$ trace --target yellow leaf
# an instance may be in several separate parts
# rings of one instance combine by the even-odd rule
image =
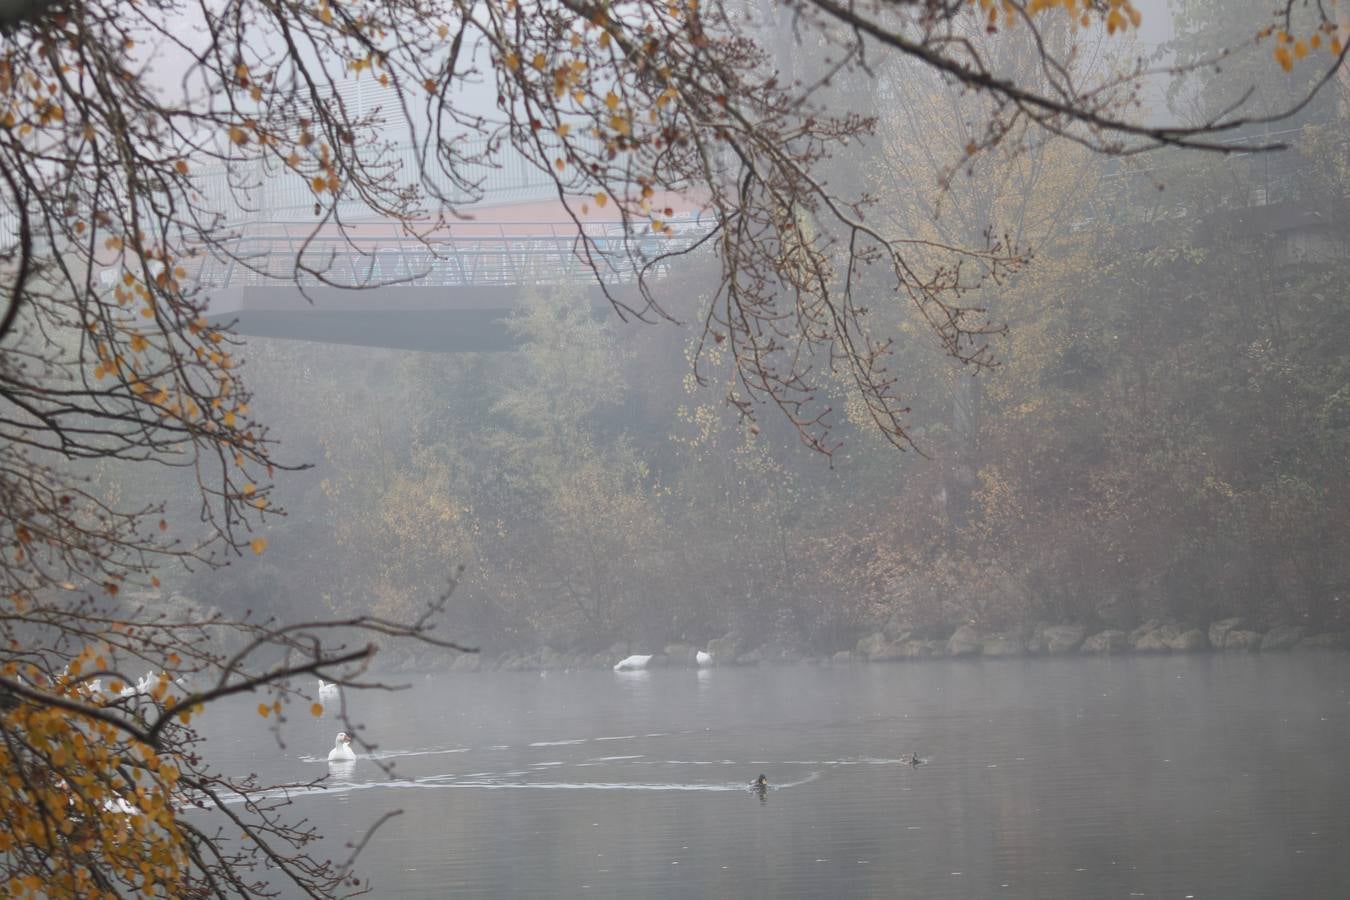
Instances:
[[[1273,53],[1274,57],[1285,72],[1291,71],[1293,62],[1289,51],[1287,47],[1281,44],[1276,47]]]
[[[603,207],[606,205],[608,199],[606,193],[601,192],[594,195],[594,199],[598,206]]]
[[[256,485],[249,483],[245,484],[242,490],[243,495],[247,497],[253,494],[256,490]]]
[[[258,704],[257,711],[261,717],[266,718],[271,714],[271,709],[267,704]]]
[[[537,70],[542,71],[545,67],[547,63],[546,58],[542,52],[535,55],[532,61],[532,66]]]
[[[267,547],[267,540],[263,537],[256,537],[250,542],[250,546],[254,555],[262,555]]]
[[[311,714],[315,717],[321,717],[324,710],[323,704],[315,702],[311,707]]]
[[[619,101],[619,97],[612,91],[607,93],[605,100],[606,107],[611,111],[617,108]]]
[[[229,129],[229,138],[232,143],[242,146],[248,142],[248,135],[246,131],[238,126],[231,125]]]

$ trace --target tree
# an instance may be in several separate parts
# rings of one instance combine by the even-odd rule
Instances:
[[[822,369],[840,372],[860,414],[899,448],[910,444],[886,338],[869,327],[867,307],[901,298],[953,357],[978,368],[990,360],[984,338],[1001,330],[962,297],[1022,264],[1022,253],[1001,241],[941,247],[958,261],[923,267],[933,239],[885,233],[868,216],[868,199],[834,189],[823,173],[829,159],[872,133],[870,116],[827,108],[831,79],[866,72],[872,55],[892,55],[990,100],[964,157],[1046,132],[1115,154],[1165,145],[1231,151],[1216,138],[1259,120],[1233,109],[1182,127],[1135,122],[1129,106],[1147,74],[1141,64],[1098,78],[1080,67],[1072,34],[1126,31],[1140,20],[1129,0],[998,0],[783,4],[818,64],[781,77],[735,4],[639,0],[618,6],[581,0],[465,3],[461,0],[229,0],[203,8],[170,0],[93,4],[65,0],[17,0],[0,6],[0,255],[6,294],[0,318],[0,581],[5,599],[0,629],[11,650],[0,679],[8,779],[0,794],[8,829],[0,865],[14,893],[114,894],[159,888],[177,897],[263,891],[250,865],[265,860],[316,897],[340,891],[348,871],[305,856],[306,834],[263,805],[246,818],[219,801],[222,782],[195,754],[189,720],[205,702],[244,691],[269,691],[260,713],[273,716],[304,694],[290,678],[320,672],[354,683],[373,649],[325,641],[335,626],[427,641],[439,601],[404,622],[359,615],[339,624],[174,619],[126,602],[132,588],[156,585],[158,563],[206,564],[267,548],[258,528],[272,515],[273,439],[251,411],[236,338],[206,317],[191,276],[215,259],[277,275],[237,249],[237,213],[256,206],[260,184],[289,180],[313,194],[315,234],[347,235],[353,206],[400,223],[411,237],[425,237],[481,196],[483,167],[516,152],[548,174],[574,220],[593,206],[612,208],[627,226],[623,255],[640,275],[638,304],[616,307],[644,319],[677,317],[646,276],[682,250],[647,254],[643,238],[672,234],[669,191],[699,199],[712,226],[694,245],[713,251],[721,286],[699,313],[706,347],[726,347],[727,401],[749,418],[761,403],[778,409],[811,447],[830,453],[830,410],[815,399]],[[110,502],[90,481],[92,465],[121,463],[182,468],[194,478],[201,527],[187,525],[159,500]],[[1329,79],[1346,54],[1335,21],[1287,0],[1279,26],[1251,27],[1285,69],[1321,48],[1332,57],[1314,87]],[[972,22],[1032,34],[1045,82],[1026,84],[963,35]],[[320,245],[307,240],[284,275],[306,285],[343,283]],[[341,85],[367,76],[393,89],[398,108],[361,112],[342,101]],[[177,809],[201,802],[250,836],[246,848],[192,827]],[[473,112],[465,87],[481,77],[496,89],[495,113]],[[113,686],[142,663],[164,673],[125,698]],[[574,252],[598,272],[609,264],[595,238],[579,232]],[[229,196],[206,196],[201,176],[214,166],[227,174]],[[416,148],[409,167],[390,156],[387,135],[400,133]],[[1074,21],[1064,43],[1039,41],[1044,27]],[[180,673],[200,679],[191,690],[171,686]]]

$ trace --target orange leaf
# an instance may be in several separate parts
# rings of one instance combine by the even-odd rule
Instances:
[[[259,555],[263,554],[267,546],[267,540],[263,537],[256,537],[250,542],[250,546],[254,554]]]

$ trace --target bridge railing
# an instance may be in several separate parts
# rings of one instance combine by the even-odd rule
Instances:
[[[661,256],[686,250],[707,233],[707,226],[693,218],[672,221],[672,235],[625,236],[622,222],[584,223],[591,246],[589,262],[573,225],[533,222],[474,223],[423,238],[393,233],[357,235],[243,234],[226,247],[227,253],[202,258],[188,275],[198,288],[243,288],[295,283],[305,287],[326,284],[355,288],[394,285],[449,288],[535,285],[593,281],[597,277],[606,284],[632,283],[646,265],[648,276],[664,276],[674,261],[654,262]]]

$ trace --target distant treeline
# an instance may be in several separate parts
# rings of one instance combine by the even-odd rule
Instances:
[[[872,163],[859,175],[873,182],[882,220],[936,242],[971,243],[993,223],[1035,258],[1012,282],[986,285],[971,299],[1010,330],[991,346],[1001,365],[975,377],[942,353],[883,284],[869,297],[875,329],[897,336],[890,367],[913,410],[907,420],[922,454],[896,452],[872,433],[842,374],[827,381],[840,448],[830,460],[807,450],[773,409],[745,423],[722,401],[728,369],[720,346],[701,362],[709,384],[698,388],[689,369],[690,328],[622,325],[578,294],[540,293],[512,324],[522,345],[517,353],[437,355],[250,340],[247,370],[260,413],[284,439],[281,457],[317,468],[283,475],[277,496],[290,515],[271,529],[265,558],[165,580],[205,604],[277,612],[409,612],[443,589],[457,564],[467,566],[447,629],[494,650],[540,647],[594,652],[618,642],[703,644],[729,632],[818,654],[851,648],[886,622],[893,630],[971,624],[992,630],[1045,620],[1128,630],[1151,618],[1198,626],[1237,615],[1261,629],[1288,624],[1333,631],[1350,629],[1342,599],[1350,590],[1350,219],[1350,151],[1335,89],[1288,126],[1295,148],[1277,156],[1170,155],[1123,161],[1093,156],[1066,144],[1028,148],[1015,159],[991,159],[937,191],[920,159],[946,156],[956,137],[908,125],[934,98],[891,84],[894,105],[915,115],[882,120]],[[667,284],[674,314],[697,323],[704,275],[693,261]],[[1193,103],[1222,103],[1214,85],[1197,86]],[[110,469],[109,486],[134,490]]]

